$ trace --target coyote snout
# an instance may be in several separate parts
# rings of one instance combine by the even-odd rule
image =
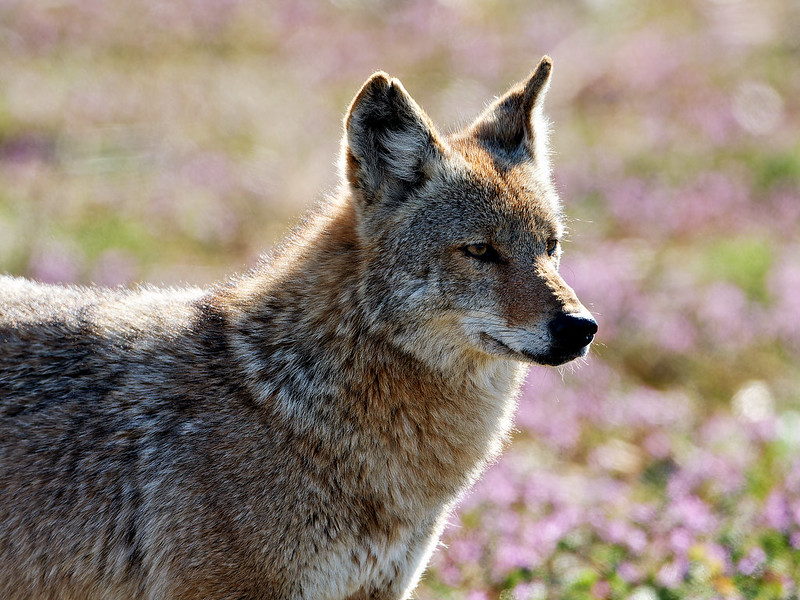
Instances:
[[[596,321],[589,312],[584,309],[579,312],[559,312],[548,321],[543,323],[538,323],[529,328],[504,328],[504,331],[482,332],[481,338],[488,348],[500,354],[542,365],[557,366],[586,355],[598,328]]]
[[[564,230],[560,203],[550,179],[542,106],[552,64],[546,56],[528,79],[509,90],[462,132],[443,136],[398,81],[381,72],[372,76],[353,100],[343,126],[341,193],[303,223],[291,238],[251,272],[208,289],[132,290],[46,286],[21,279],[0,278],[0,597],[4,600],[70,599],[93,600],[396,600],[409,598],[456,501],[503,447],[528,363],[558,365],[586,354],[598,325],[557,272]]]
[[[545,364],[556,366],[587,354],[591,343],[598,328],[595,320],[588,311],[577,313],[571,313],[561,312],[550,321],[549,326],[552,339],[551,348]]]

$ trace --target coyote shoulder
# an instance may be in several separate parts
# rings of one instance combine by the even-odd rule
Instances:
[[[541,108],[552,66],[546,56],[527,80],[511,88],[461,132],[442,136],[397,80],[377,72],[363,86],[348,109],[342,148],[342,191],[251,272],[205,290],[117,290],[42,285],[20,278],[0,277],[0,597],[5,599],[140,600],[408,599],[457,500],[499,452],[507,436],[521,380],[529,363],[558,365],[586,354],[597,324],[557,273],[563,228],[560,204],[551,182]]]

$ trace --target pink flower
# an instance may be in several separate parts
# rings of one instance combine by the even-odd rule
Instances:
[[[764,505],[763,514],[763,519],[768,527],[781,531],[786,531],[792,523],[788,504],[784,495],[780,490],[773,490],[767,498]]]
[[[754,576],[762,569],[766,562],[767,558],[765,551],[760,547],[757,546],[752,548],[746,556],[740,560],[737,566],[739,572],[748,576]]]
[[[641,569],[632,563],[627,561],[621,563],[617,568],[617,574],[625,581],[630,584],[634,584],[640,582],[643,577]]]
[[[800,531],[796,531],[791,535],[790,539],[790,543],[792,547],[796,550],[800,550]]]
[[[712,512],[708,504],[696,496],[692,495],[677,499],[669,508],[668,512],[672,519],[677,523],[683,525],[689,532],[704,533],[709,533],[716,527],[718,519]]]
[[[592,586],[591,591],[592,597],[596,599],[601,600],[611,597],[612,590],[611,586],[608,581],[603,580],[595,582]]]
[[[494,554],[493,574],[495,579],[500,580],[504,579],[513,570],[519,568],[535,568],[541,561],[540,557],[529,549],[522,545],[504,541],[499,544]]]
[[[35,249],[32,257],[28,266],[29,273],[34,279],[46,283],[58,283],[65,284],[78,282],[80,275],[80,264],[84,259],[77,249],[57,242],[52,242]]]
[[[669,536],[669,544],[672,551],[675,555],[682,558],[686,556],[690,547],[691,547],[694,542],[694,537],[686,528],[679,527],[671,532]]]
[[[453,540],[448,545],[447,553],[450,559],[459,564],[478,563],[483,555],[484,549],[483,545],[472,537],[466,537]]]
[[[689,564],[688,560],[684,559],[680,559],[666,564],[661,567],[656,575],[656,581],[661,585],[670,589],[676,589],[682,584],[688,572]]]

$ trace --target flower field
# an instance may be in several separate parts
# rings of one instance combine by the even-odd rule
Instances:
[[[377,68],[397,76],[437,123],[453,129],[475,115],[493,96],[527,75],[545,52],[554,58],[554,76],[548,99],[555,180],[571,220],[561,272],[599,321],[600,331],[589,359],[562,369],[532,368],[519,406],[515,434],[505,453],[462,502],[416,594],[419,599],[772,599],[800,597],[800,34],[800,4],[792,0],[584,1],[374,0],[299,1],[191,0],[7,0],[0,3],[0,270],[57,282],[204,284],[244,268],[287,231],[303,211],[335,188],[342,113],[360,84]]]

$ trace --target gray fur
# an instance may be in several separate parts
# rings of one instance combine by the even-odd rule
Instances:
[[[492,126],[534,128],[532,101],[512,115],[488,112],[467,131],[443,139],[397,81],[376,73],[353,101],[345,125],[342,193],[314,215],[267,260],[245,275],[205,290],[112,290],[44,285],[9,277],[0,278],[0,599],[62,599],[356,600],[408,598],[459,496],[499,453],[508,433],[526,362],[556,364],[587,353],[588,344],[566,349],[550,324],[555,315],[588,315],[557,272],[558,254],[544,251],[563,233],[560,207],[546,169],[537,166],[535,150],[523,160],[493,147]],[[504,260],[491,265],[471,257],[465,249],[484,242],[494,244]],[[549,59],[544,59],[526,88],[544,89],[549,78]]]

